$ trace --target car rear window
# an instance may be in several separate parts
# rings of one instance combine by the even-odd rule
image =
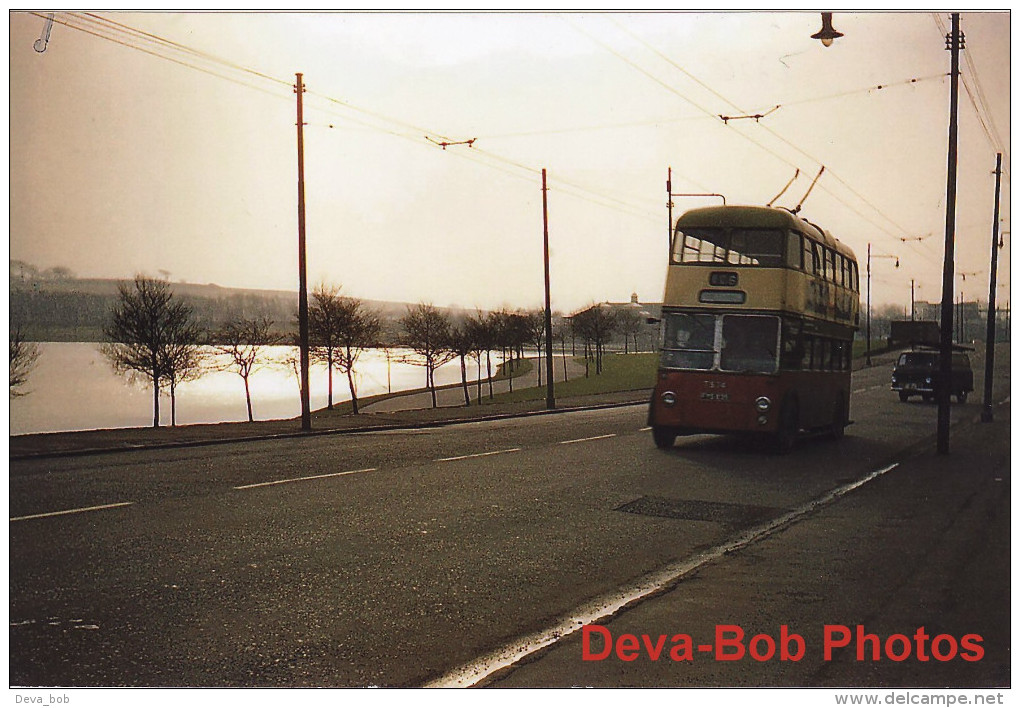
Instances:
[[[900,366],[927,366],[934,365],[937,361],[938,357],[936,353],[920,352],[909,352],[901,354],[898,364]]]

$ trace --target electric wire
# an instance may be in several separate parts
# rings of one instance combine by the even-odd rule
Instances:
[[[614,21],[618,25],[633,38],[666,62],[728,104],[739,111],[747,113],[747,110],[739,106],[699,79],[665,54],[642,38],[635,35]],[[830,169],[830,174],[853,194],[877,213],[904,233],[908,233],[906,229],[900,226]],[[816,164],[821,165],[825,163],[802,149],[772,129],[765,125],[758,123],[760,127]],[[588,37],[646,75],[651,77],[651,74],[638,66],[627,58],[585,32]],[[677,90],[654,77],[652,77],[658,83],[677,95],[683,95]],[[821,189],[840,201],[839,197],[822,185]],[[748,137],[743,136],[760,147],[764,147],[759,142]],[[798,168],[798,166],[780,157],[791,167]],[[705,113],[709,111],[699,106]],[[688,101],[693,103],[689,98],[684,97]],[[769,150],[770,154],[777,155]],[[847,207],[851,206],[843,202]]]
[[[166,39],[90,13],[58,13],[53,21],[68,27],[165,60],[281,98],[290,97],[235,77],[146,45],[150,43],[163,50],[171,51],[271,83],[277,88],[294,89],[290,82]],[[383,114],[365,109],[328,95],[309,91],[309,95],[323,99],[333,106],[414,132],[414,136],[345,115],[333,113],[356,125],[421,144],[431,135],[450,140],[447,136]],[[450,151],[459,156],[516,177],[529,179],[538,174],[539,170],[498,154],[472,147],[464,151]],[[659,217],[645,213],[644,208],[557,177],[553,180],[563,185],[564,191],[602,206],[658,222]],[[710,118],[717,119],[716,115],[695,103],[669,85],[584,31],[579,30],[593,41],[673,93],[679,96]],[[679,70],[735,108],[741,109],[640,38],[635,37]],[[737,133],[786,164],[796,166],[772,150],[738,130]],[[896,224],[837,175],[832,176],[890,222]],[[822,185],[822,189],[873,225],[888,232]],[[781,140],[815,162],[822,163],[769,129],[763,126]],[[67,17],[77,20],[80,24],[67,21]],[[483,155],[487,160],[479,160],[475,155]],[[33,12],[35,16],[45,19],[43,15]],[[809,100],[825,100],[829,96]]]
[[[268,81],[275,82],[290,87],[290,82],[234,63],[224,59],[156,35],[134,28],[90,12],[80,13],[67,13],[71,15],[87,17],[99,23],[113,27],[130,35],[142,37],[191,55],[230,67]]]
[[[153,34],[89,13],[60,13],[53,20],[67,27],[164,60],[282,98],[289,100],[289,96],[277,93],[217,70],[197,64],[195,58],[229,70],[235,71],[293,89],[292,83]],[[337,113],[333,113],[363,127],[421,144],[428,142],[427,134],[449,140],[449,136],[384,114],[359,107],[349,102],[320,92],[306,91],[309,96],[319,98],[336,107],[412,131],[412,135]],[[577,197],[607,208],[620,210],[632,216],[653,220],[642,208],[581,185],[556,178],[553,183],[560,182],[567,187],[566,191]],[[456,151],[458,157],[465,158],[515,177],[523,177],[515,169],[523,171],[532,176],[540,174],[540,170],[490,152],[475,150],[471,153]],[[469,155],[484,153],[489,160],[479,160]],[[186,58],[170,55],[166,50],[182,53]],[[42,14],[30,13],[44,19]],[[308,109],[315,110],[315,106],[309,105]]]
[[[136,50],[153,57],[161,59],[222,79],[230,81],[239,85],[259,91],[278,98],[287,98],[286,95],[272,91],[266,88],[210,68],[198,65],[192,61],[188,61],[183,58],[171,55],[143,45],[137,41],[137,36],[122,32],[118,35],[109,33],[111,29],[74,13],[54,13],[53,21],[64,26],[128,48]],[[33,12],[29,14],[46,19],[39,13]],[[82,24],[75,24],[76,20]]]
[[[712,112],[697,104],[677,90],[594,36],[572,23],[568,23],[578,31],[609,52],[668,90],[684,99],[706,114],[712,115]],[[658,49],[621,26],[630,36],[672,66],[738,111],[747,111],[733,102],[696,77]],[[861,201],[904,234],[909,234],[907,230],[892,219],[840,176],[829,169],[830,175]],[[822,184],[820,188],[869,223],[875,226],[890,238],[900,239],[883,226],[875,222]],[[755,124],[815,163],[824,166],[823,162],[799,147],[769,127],[760,123]],[[796,165],[777,154],[749,136],[736,131],[743,137],[792,167],[800,169]],[[925,251],[916,251],[922,257],[934,263],[933,257]]]
[[[1004,154],[1008,158],[1008,153],[994,120],[982,87],[976,65],[971,54],[964,47],[961,53],[966,71],[961,70],[960,75],[965,91],[981,127],[991,147],[995,150]],[[950,33],[942,17],[937,13],[933,13],[932,17],[938,30],[943,38],[947,37]],[[1008,179],[1009,173],[1007,168],[1003,166],[1003,175]],[[970,88],[973,82],[974,88]]]
[[[948,72],[928,76],[916,77],[888,83],[875,85],[864,88],[849,90],[818,97],[807,98],[798,100],[782,102],[779,106],[784,108],[793,106],[797,106],[852,96],[864,93],[870,93],[903,86],[915,86],[921,83],[937,79],[942,80],[949,76]]]

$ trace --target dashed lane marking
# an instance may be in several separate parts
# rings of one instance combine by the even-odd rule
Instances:
[[[881,384],[873,386],[854,390],[850,393],[856,394],[882,389],[887,389],[889,388],[888,384]]]
[[[484,457],[520,451],[522,448],[517,447],[509,449],[485,452],[435,459],[434,462],[441,462],[454,461],[466,459]]]
[[[10,517],[8,522],[16,522],[74,514],[96,511],[126,506],[134,504],[136,502],[121,502],[115,503],[50,512],[14,517]]]
[[[593,436],[584,438],[561,441],[558,444],[564,445],[577,443],[597,440],[611,438],[616,436],[616,434],[605,434],[603,435]]]
[[[291,478],[237,486],[234,487],[235,490],[241,490],[297,482],[329,478],[356,474],[375,471],[378,468],[366,468],[362,469],[354,470],[295,478]]]

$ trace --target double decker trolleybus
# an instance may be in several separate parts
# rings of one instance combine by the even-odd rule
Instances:
[[[670,448],[678,435],[701,433],[745,433],[769,436],[777,452],[789,452],[802,430],[823,431],[840,438],[849,422],[852,339],[859,322],[859,269],[853,252],[822,229],[786,210],[768,207],[724,206],[689,210],[678,219],[672,236],[662,312],[662,351],[648,417],[656,446]]]

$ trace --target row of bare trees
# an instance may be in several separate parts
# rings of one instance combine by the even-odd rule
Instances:
[[[492,354],[499,352],[512,392],[514,384],[514,373],[522,360],[526,349],[535,351],[537,384],[542,387],[546,338],[544,316],[541,311],[501,310],[458,318],[425,303],[410,308],[400,322],[403,333],[402,344],[416,352],[416,362],[426,368],[426,387],[431,394],[432,406],[437,406],[434,372],[440,366],[455,359],[460,359],[461,379],[465,405],[471,405],[466,361],[473,358],[477,364],[476,401],[482,401],[482,368],[484,359],[490,399],[492,395]],[[553,329],[553,345],[559,345],[564,367],[563,376],[566,380],[567,341],[571,340],[571,351],[579,339],[583,348],[586,364],[586,377],[589,373],[588,362],[594,362],[596,374],[602,374],[605,349],[613,334],[620,330],[619,318],[611,308],[594,305],[563,320]]]
[[[474,359],[477,367],[476,383],[476,400],[481,402],[483,381],[488,381],[489,397],[492,398],[492,365],[493,353],[498,352],[504,364],[504,372],[509,378],[511,390],[513,386],[513,374],[524,355],[524,349],[537,341],[539,350],[543,340],[543,320],[540,313],[502,310],[486,313],[481,312],[457,318],[425,302],[409,308],[407,314],[399,321],[402,331],[401,344],[415,352],[415,359],[409,362],[424,366],[426,370],[426,387],[431,395],[432,407],[438,406],[434,372],[444,364],[459,358],[464,405],[472,405],[468,377],[468,359]],[[482,376],[483,360],[486,374]]]
[[[132,284],[120,284],[118,301],[104,330],[106,341],[100,348],[117,372],[145,382],[153,390],[153,427],[160,425],[160,393],[169,393],[171,405],[171,425],[176,425],[176,390],[180,383],[193,380],[210,371],[231,370],[241,378],[244,386],[248,420],[254,421],[251,391],[251,376],[270,361],[267,351],[270,346],[296,343],[296,336],[280,330],[271,317],[264,315],[233,315],[214,329],[203,329],[196,324],[191,306],[175,298],[168,282],[138,276]],[[355,410],[357,406],[353,370],[362,350],[378,343],[379,317],[365,308],[360,300],[340,295],[339,288],[323,286],[316,289],[309,312],[311,356],[327,364],[329,375],[329,407],[333,407],[332,378],[334,370],[347,373]],[[221,354],[214,363],[212,353]]]
[[[237,314],[211,329],[197,325],[191,305],[175,297],[168,282],[139,276],[132,283],[119,285],[118,301],[104,330],[106,341],[100,348],[117,372],[150,385],[153,393],[153,427],[160,426],[160,393],[169,393],[172,425],[176,425],[176,397],[178,385],[212,371],[232,370],[243,380],[248,420],[254,421],[250,378],[260,368],[270,362],[266,348],[280,344],[296,344],[297,337],[281,329],[269,316]],[[413,352],[402,361],[424,367],[433,408],[437,406],[435,371],[448,362],[459,359],[465,406],[471,404],[468,370],[469,359],[476,363],[476,402],[483,398],[483,382],[487,380],[489,398],[493,396],[493,353],[498,353],[513,391],[513,375],[529,348],[538,354],[537,383],[543,385],[541,359],[545,342],[544,318],[540,311],[502,310],[458,317],[425,303],[411,306],[398,322],[399,332],[390,333],[390,345],[404,347]],[[368,348],[381,346],[383,327],[379,314],[367,308],[360,299],[342,295],[339,287],[322,285],[314,290],[309,310],[310,355],[325,366],[328,374],[328,408],[334,407],[333,373],[346,376],[353,413],[359,412],[355,371],[361,354]],[[595,305],[564,320],[554,333],[563,355],[565,379],[567,339],[583,341],[586,361],[594,361],[596,373],[601,373],[604,348],[617,325],[611,310]],[[17,395],[38,355],[38,349],[16,332],[11,337],[11,396]]]

